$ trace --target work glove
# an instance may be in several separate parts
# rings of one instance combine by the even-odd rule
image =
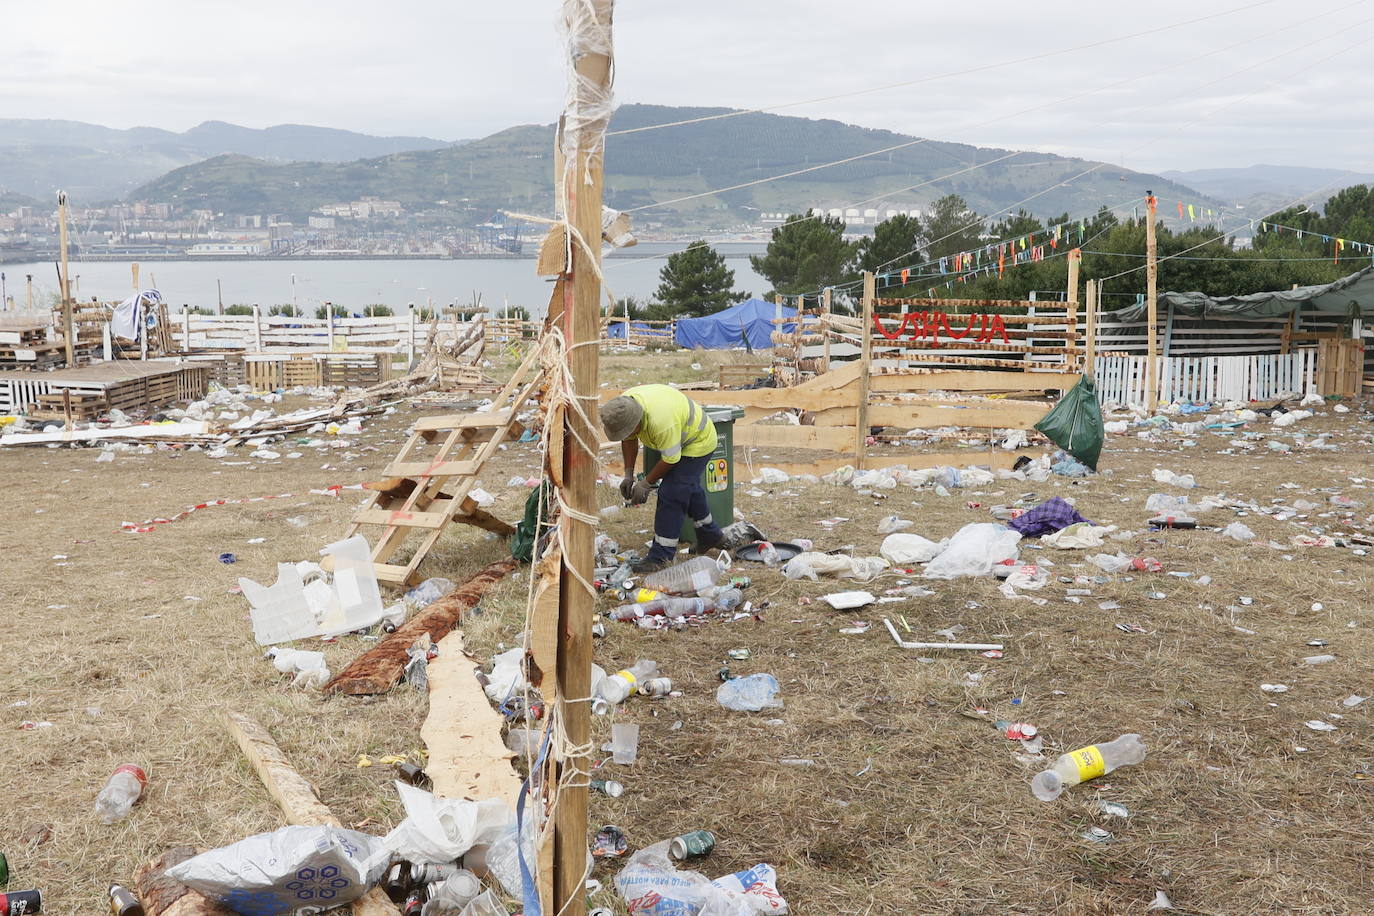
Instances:
[[[643,479],[634,481],[629,500],[632,505],[641,505],[647,502],[650,492],[651,486],[647,480]]]
[[[634,475],[628,474],[620,481],[619,490],[623,498],[629,500],[631,496],[635,481]]]

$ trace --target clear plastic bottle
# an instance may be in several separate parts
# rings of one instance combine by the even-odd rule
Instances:
[[[1047,802],[1055,800],[1067,788],[1112,772],[1121,766],[1141,763],[1146,757],[1146,747],[1140,735],[1132,733],[1122,735],[1110,742],[1085,747],[1060,755],[1049,769],[1042,771],[1033,778],[1031,785],[1032,792],[1039,799]]]
[[[98,819],[105,824],[113,824],[127,816],[135,802],[139,800],[147,781],[146,772],[139,766],[132,764],[123,764],[115,769],[100,792],[95,803],[95,809]]]
[[[678,595],[690,595],[716,585],[730,566],[728,555],[722,554],[720,559],[704,556],[695,557],[684,562],[661,570],[646,577],[642,584],[647,588]]]
[[[611,707],[620,704],[634,691],[641,680],[657,676],[658,670],[656,662],[641,659],[629,668],[608,676],[597,685],[596,695]]]

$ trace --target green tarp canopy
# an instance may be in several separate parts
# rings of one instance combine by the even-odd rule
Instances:
[[[1374,265],[1328,284],[1299,287],[1295,289],[1224,297],[1211,297],[1199,292],[1167,292],[1159,295],[1160,308],[1171,308],[1176,316],[1207,319],[1232,318],[1260,319],[1282,317],[1300,309],[1351,317],[1374,317]],[[1133,322],[1147,319],[1147,305],[1140,303],[1110,313],[1113,321]]]

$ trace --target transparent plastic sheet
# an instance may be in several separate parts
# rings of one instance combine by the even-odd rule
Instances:
[[[578,153],[587,153],[588,167],[602,155],[606,130],[614,107],[613,91],[614,72],[609,73],[604,85],[577,70],[578,64],[589,55],[612,55],[613,44],[610,26],[612,0],[564,0],[560,23],[567,51],[568,68],[563,130],[561,139],[563,151],[570,169]]]

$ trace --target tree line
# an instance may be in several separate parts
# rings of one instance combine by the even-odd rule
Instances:
[[[1043,220],[1023,210],[994,222],[978,214],[957,194],[937,199],[924,216],[898,215],[878,224],[871,236],[847,240],[844,220],[812,212],[791,215],[773,231],[765,254],[750,257],[752,268],[773,286],[763,296],[816,295],[826,287],[835,288],[834,307],[846,311],[857,300],[859,279],[866,270],[882,276],[881,295],[894,297],[1021,299],[1063,292],[1067,285],[1067,251],[1081,246],[1083,279],[1103,279],[1106,308],[1122,307],[1146,292],[1144,202],[1135,214],[1123,219],[1104,206],[1088,220],[1071,219],[1068,213]],[[1338,192],[1319,210],[1298,206],[1255,220],[1251,247],[1237,247],[1235,234],[1221,237],[1220,229],[1207,223],[1176,229],[1156,224],[1160,290],[1198,291],[1218,297],[1330,282],[1374,262],[1366,244],[1374,244],[1374,188],[1360,184]],[[733,289],[734,275],[721,255],[702,240],[667,258],[653,304],[621,301],[619,313],[628,307],[632,317],[662,319],[710,314],[751,295]],[[997,268],[995,250],[963,270],[953,269],[952,256],[975,252],[994,242],[1030,237],[1043,246],[1041,259]],[[1057,227],[1061,235],[1055,247],[1048,244]],[[1346,240],[1345,250],[1336,250],[1336,238]]]

